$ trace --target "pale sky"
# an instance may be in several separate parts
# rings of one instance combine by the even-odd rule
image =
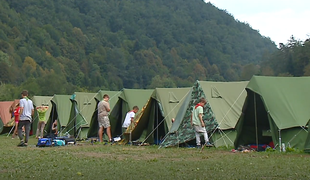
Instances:
[[[278,46],[279,43],[284,43],[285,45],[292,35],[298,40],[304,41],[310,37],[310,0],[209,0],[205,0],[205,2],[209,2],[220,9],[226,10],[229,14],[233,15],[235,19],[239,20],[241,22],[245,22],[249,24],[253,29],[258,30],[261,35],[268,37]]]

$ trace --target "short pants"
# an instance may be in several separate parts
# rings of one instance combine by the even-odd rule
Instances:
[[[98,116],[98,121],[99,127],[103,127],[106,128],[110,127],[110,123],[109,118],[108,116]]]

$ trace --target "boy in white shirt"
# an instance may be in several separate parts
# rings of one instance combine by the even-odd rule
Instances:
[[[132,123],[134,123],[134,119],[135,115],[138,111],[139,110],[138,106],[134,106],[133,109],[134,110],[129,111],[126,115],[124,122],[122,126],[123,132],[124,133],[131,124]]]

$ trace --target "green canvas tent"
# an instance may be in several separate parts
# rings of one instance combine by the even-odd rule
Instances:
[[[304,152],[309,153],[310,153],[310,134],[309,130],[308,130],[308,134],[306,140],[304,148]],[[308,123],[308,128],[309,128],[310,123],[310,119]]]
[[[295,148],[303,149],[307,134],[306,125],[310,117],[310,113],[309,109],[310,105],[310,77],[275,77],[253,76],[246,88],[247,93],[247,97],[243,107],[242,114],[236,127],[237,131],[237,137],[235,141],[235,149],[241,145],[255,144],[257,147],[261,144],[268,144],[272,142],[278,147],[283,143],[287,146]]]
[[[118,96],[123,92],[121,91],[112,91],[100,90],[97,94],[94,99],[96,101],[96,105],[94,111],[93,111],[91,120],[89,130],[87,133],[87,137],[97,137],[98,135],[99,126],[98,123],[98,113],[97,106],[99,102],[103,100],[103,96],[104,94],[108,94],[110,98],[109,97],[109,101],[111,112],[114,108],[114,107],[118,100]]]
[[[190,123],[191,113],[193,108],[199,101],[200,97],[205,97],[208,102],[204,108],[204,115],[203,117],[209,137],[216,147],[223,146],[232,146],[236,136],[235,126],[241,113],[242,106],[246,95],[245,88],[248,82],[247,81],[237,82],[219,82],[201,81],[197,81],[194,85],[191,96],[187,97],[186,101],[180,109],[172,126],[169,132],[166,136],[161,145],[163,147],[175,146],[184,143],[186,143],[195,139],[195,133],[193,128]]]
[[[52,105],[50,115],[45,127],[45,131],[50,135],[53,122],[54,122],[56,119],[58,123],[57,127],[60,134],[58,135],[63,135],[65,132],[62,131],[67,125],[68,124],[72,108],[72,104],[70,100],[71,96],[72,95],[54,95],[52,99],[51,98],[51,103]]]
[[[110,118],[111,125],[111,129],[112,137],[118,136],[122,134],[122,125],[125,117],[128,111],[132,110],[133,106],[138,106],[140,110],[139,110],[138,114],[139,113],[150,97],[152,93],[155,90],[143,89],[123,89],[121,94],[119,95],[118,100],[110,114],[109,118]]]
[[[133,130],[132,128],[131,135],[131,139],[133,140],[150,143],[151,144],[159,144],[162,139],[167,133],[171,127],[172,123],[171,119],[176,117],[176,114],[186,98],[186,96],[190,96],[192,88],[156,88],[145,106],[142,113],[137,116],[137,124]]]
[[[95,97],[97,93],[75,92],[71,97],[72,107],[68,124],[65,130],[63,130],[67,132],[71,135],[79,139],[85,139],[87,134],[93,113],[95,111],[96,107],[96,102]]]
[[[233,146],[234,141],[237,133],[235,129],[236,125],[241,114],[243,105],[246,97],[246,93],[245,88],[249,81],[233,82],[216,82],[200,81],[200,85],[201,85],[208,101],[219,125],[215,130],[211,132],[210,137],[216,147],[225,146]]]
[[[46,112],[45,116],[46,120],[46,122],[49,118],[51,110],[52,105],[51,101],[53,97],[51,96],[33,96],[32,101],[33,101],[34,109],[34,114],[32,126],[32,133],[35,134],[36,132],[39,120],[38,111],[37,113],[36,107],[41,106],[48,106],[49,108]]]

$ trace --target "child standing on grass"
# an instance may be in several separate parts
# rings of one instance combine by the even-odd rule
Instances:
[[[17,134],[18,130],[18,126],[20,113],[20,108],[19,103],[17,103],[14,110],[14,117],[15,123],[15,127],[12,137],[13,140]]]
[[[209,146],[213,146],[209,142],[208,134],[207,133],[204,122],[202,116],[203,118],[203,108],[204,106],[207,102],[205,98],[201,98],[199,103],[194,107],[194,109],[192,113],[191,120],[191,124],[194,128],[196,137],[196,141],[197,147],[201,147],[200,134],[201,132],[204,136],[204,139],[206,144],[204,145]]]
[[[45,116],[48,109],[48,106],[39,106],[36,108],[38,113],[39,119],[39,120],[37,127],[36,136],[37,140],[39,138],[43,138],[43,133],[46,121],[46,120]],[[40,132],[40,136],[39,134]]]

